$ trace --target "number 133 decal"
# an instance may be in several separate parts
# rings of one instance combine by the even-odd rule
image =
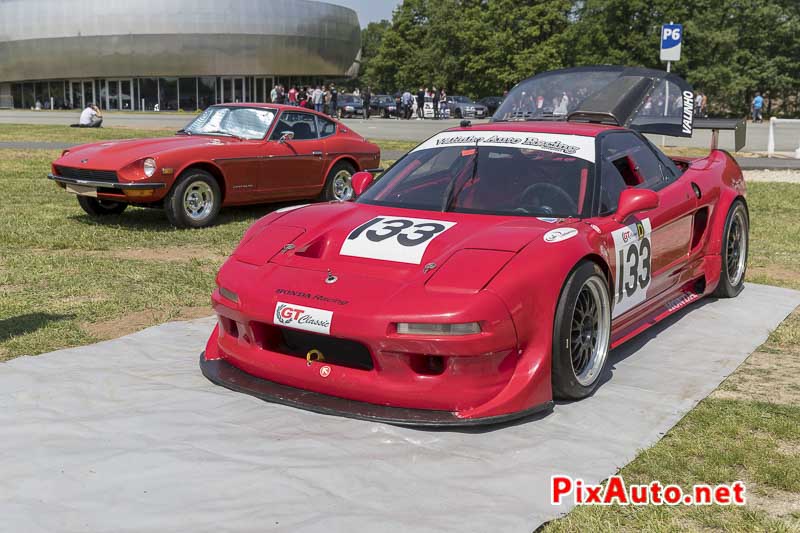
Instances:
[[[616,267],[615,286],[615,304],[612,316],[617,317],[645,300],[647,291],[652,281],[652,258],[651,225],[649,218],[611,232],[614,242]]]
[[[403,217],[378,216],[362,224],[351,231],[340,248],[340,254],[344,255],[407,263],[420,264],[425,251],[432,240],[456,224],[455,222]]]

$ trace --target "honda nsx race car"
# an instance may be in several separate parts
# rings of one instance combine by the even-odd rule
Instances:
[[[713,148],[707,157],[670,159],[641,134],[692,135],[692,89],[676,75],[653,70],[594,67],[545,73],[520,83],[507,97],[491,123],[474,127],[468,123],[438,134],[413,149],[373,183],[371,174],[359,173],[352,179],[357,200],[283,208],[254,223],[218,275],[212,302],[219,321],[200,360],[203,373],[215,383],[268,400],[321,412],[408,425],[469,425],[501,422],[551,408],[554,399],[578,400],[592,394],[606,374],[610,350],[703,296],[733,297],[742,290],[746,266],[749,220],[742,172],[730,154]],[[538,95],[551,96],[569,113],[560,119],[537,109]],[[650,99],[660,108],[650,116],[644,111]]]

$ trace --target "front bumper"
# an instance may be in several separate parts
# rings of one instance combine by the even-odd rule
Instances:
[[[100,181],[84,180],[72,178],[68,178],[50,173],[47,177],[51,180],[64,184],[78,185],[79,186],[121,190],[138,190],[161,189],[167,185],[162,182],[148,182],[142,183],[120,182]]]
[[[502,415],[477,418],[461,418],[455,412],[393,407],[346,399],[306,390],[296,388],[253,376],[228,363],[223,359],[206,359],[205,352],[200,356],[200,366],[204,376],[212,382],[237,392],[248,394],[268,402],[281,404],[323,414],[414,427],[463,427],[501,424],[553,409],[553,402],[549,401],[521,411]]]

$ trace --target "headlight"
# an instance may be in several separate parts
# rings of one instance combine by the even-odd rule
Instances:
[[[354,109],[354,107],[352,106],[347,106],[345,107],[346,111],[353,111]]]
[[[390,106],[389,105],[388,110],[393,111],[397,108],[394,106]]]
[[[407,335],[441,335],[448,336],[476,334],[481,332],[481,328],[479,322],[471,322],[467,323],[446,324],[442,323],[438,324],[432,323],[397,323],[397,333]]]
[[[152,158],[148,158],[144,160],[143,167],[144,174],[148,177],[152,177],[155,173],[156,169],[156,161]]]

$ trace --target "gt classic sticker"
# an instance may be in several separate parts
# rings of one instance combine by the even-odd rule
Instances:
[[[317,333],[330,334],[330,329],[333,313],[334,312],[300,305],[293,304],[277,301],[274,314],[274,323],[277,325],[282,325],[287,327],[309,331]]]
[[[612,318],[617,317],[645,300],[647,291],[652,281],[652,264],[651,224],[649,218],[645,219],[612,232],[615,250],[616,271],[614,293],[615,304],[613,309]]]
[[[378,216],[353,229],[342,245],[339,253],[342,255],[415,264],[420,264],[427,248],[432,240],[455,225],[455,222],[405,217]]]

